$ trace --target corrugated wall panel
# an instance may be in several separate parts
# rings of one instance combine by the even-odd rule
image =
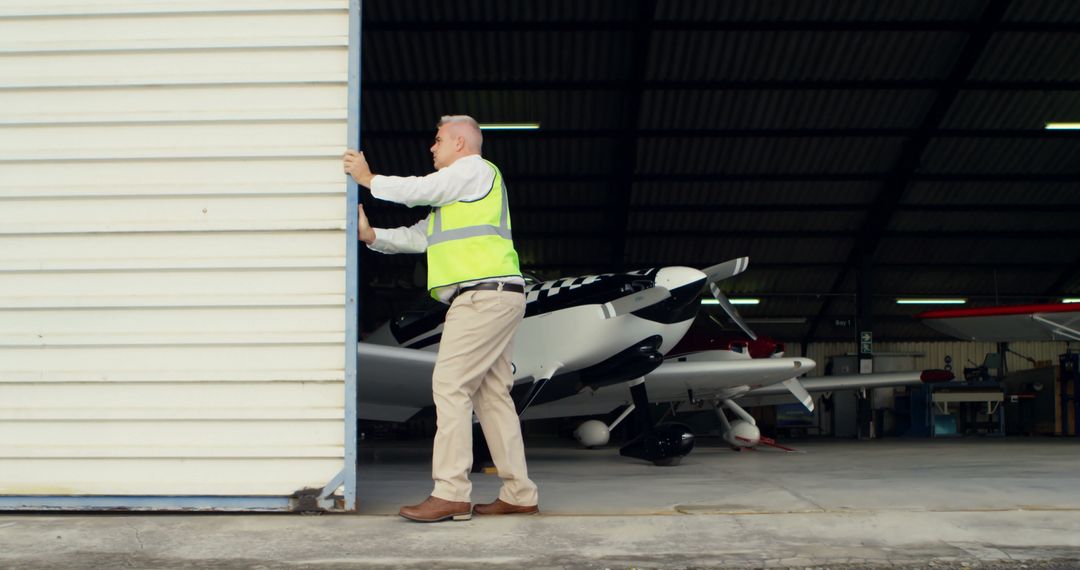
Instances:
[[[0,495],[289,495],[300,489],[325,486],[342,468],[345,454],[345,359],[346,189],[339,165],[348,113],[349,1],[168,0],[151,2],[0,2]]]
[[[963,368],[982,364],[987,353],[997,353],[997,343],[987,342],[947,341],[945,342],[882,342],[874,343],[874,351],[879,354],[892,353],[920,353],[913,358],[917,369],[942,369],[945,365],[945,357],[949,355],[952,359],[953,372],[962,379]],[[1037,362],[1050,362],[1056,365],[1060,354],[1066,352],[1067,342],[1041,342],[1027,341],[1009,343],[1010,349]],[[819,365],[811,375],[816,376],[824,375],[824,370],[830,356],[842,355],[853,353],[857,348],[853,342],[810,343],[807,356],[815,360]],[[1019,356],[1011,354],[1007,358],[1007,368],[1011,371],[1027,370],[1034,367],[1031,362]],[[798,345],[790,345],[797,350]]]

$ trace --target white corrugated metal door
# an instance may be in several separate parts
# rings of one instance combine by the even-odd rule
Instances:
[[[322,487],[341,470],[344,456],[345,358],[346,189],[340,165],[347,116],[349,1],[220,0],[80,2],[47,0],[0,3],[0,495],[288,495],[303,487]]]

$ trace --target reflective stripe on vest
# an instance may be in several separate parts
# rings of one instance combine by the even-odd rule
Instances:
[[[509,224],[508,198],[505,183],[502,183],[500,174],[496,168],[496,181],[500,182],[502,197],[502,208],[499,227],[487,224],[470,226],[442,231],[442,208],[435,208],[432,230],[427,237],[428,246],[436,245],[447,241],[487,235],[497,235],[508,240],[512,240],[512,234]],[[488,198],[486,196],[480,200]]]

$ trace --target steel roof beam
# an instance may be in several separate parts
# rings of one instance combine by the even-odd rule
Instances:
[[[820,213],[833,212],[866,212],[873,204],[845,203],[838,204],[820,203],[799,204],[788,203],[784,204],[711,204],[689,205],[630,205],[628,211],[634,213],[663,213],[667,214],[700,213],[761,213],[816,212]],[[1024,213],[1041,214],[1064,213],[1080,213],[1080,202],[1071,204],[899,204],[895,210],[909,212],[952,213]],[[607,211],[607,207],[599,205],[569,205],[562,203],[558,205],[531,206],[518,204],[514,208],[515,212],[564,214],[570,207],[575,213],[588,212],[601,213]]]
[[[649,25],[654,31],[703,32],[942,32],[963,32],[976,31],[984,25],[984,20],[919,20],[897,21],[867,20],[770,20],[748,21],[654,20],[650,19]],[[465,20],[453,21],[410,20],[404,21],[364,21],[364,32],[416,32],[431,33],[438,30],[435,26],[444,26],[456,33],[473,32],[620,32],[637,33],[640,29],[640,18],[636,20],[574,20],[490,21]],[[1024,33],[1074,33],[1080,31],[1080,22],[1001,22],[997,27],[998,31]]]
[[[829,90],[849,91],[874,90],[888,91],[909,90],[936,91],[950,86],[946,80],[932,79],[862,79],[800,79],[726,80],[693,79],[689,80],[644,80],[640,82],[641,88],[648,91],[676,90],[681,91],[698,90],[711,91],[734,90]],[[381,80],[376,78],[365,81],[364,91],[422,91],[426,92],[493,91],[503,92],[519,90],[524,91],[624,91],[638,86],[625,79],[596,79],[572,80],[556,79],[516,80]],[[967,80],[957,86],[962,91],[1075,91],[1080,89],[1080,80]]]
[[[639,173],[632,176],[635,182],[693,183],[700,182],[727,183],[732,182],[883,182],[895,175],[890,173],[731,173],[710,173],[678,174]],[[913,174],[909,180],[920,182],[1016,182],[1075,183],[1080,177],[1080,171],[1068,173],[963,173]],[[566,174],[516,173],[513,178],[515,183],[527,182],[548,183],[608,183],[612,175],[602,173]]]
[[[1066,262],[1057,263],[1037,262],[999,262],[987,263],[965,262],[943,262],[938,261],[925,263],[895,262],[877,262],[879,269],[912,270],[926,269],[931,271],[950,270],[991,270],[995,269],[1008,271],[1059,270],[1070,265]],[[750,271],[788,271],[802,269],[819,269],[828,270],[846,267],[846,262],[805,262],[801,261],[756,263],[751,260]],[[571,271],[582,268],[598,267],[601,263],[572,262],[568,263],[546,263],[532,264],[527,267],[536,270],[564,270]],[[686,259],[686,263],[681,263],[676,259],[634,261],[630,264],[637,268],[660,267],[674,265],[698,266],[702,264],[700,259]],[[410,268],[415,262],[409,262]]]
[[[865,235],[860,231],[812,230],[665,230],[640,231],[634,230],[631,237],[636,238],[788,238],[811,239],[861,239]],[[983,230],[973,231],[952,230],[948,231],[881,231],[878,242],[885,238],[900,239],[968,239],[991,240],[1034,239],[1051,240],[1074,239],[1080,240],[1080,230],[1012,231],[1001,231]],[[522,239],[578,238],[611,239],[606,227],[601,226],[591,230],[514,230],[514,237]]]
[[[633,37],[632,52],[629,57],[630,67],[627,80],[621,126],[617,135],[621,142],[613,145],[611,163],[615,168],[610,182],[608,202],[609,212],[594,219],[594,223],[602,227],[606,222],[610,229],[611,251],[609,257],[611,270],[622,271],[625,265],[627,233],[630,225],[629,212],[633,192],[634,176],[636,171],[639,140],[638,128],[640,123],[647,61],[652,39],[652,26],[656,12],[657,0],[639,0],[637,4],[637,16],[632,26]]]
[[[807,129],[790,128],[738,129],[704,129],[653,128],[636,130],[637,136],[659,138],[881,138],[905,138],[917,136],[921,133],[916,129],[898,129],[846,128],[830,129],[813,128]],[[933,132],[934,138],[1057,139],[1080,140],[1080,135],[1071,130],[1049,130],[1041,127],[1030,129],[940,129]],[[500,131],[489,131],[484,135],[487,140],[520,139],[587,138],[591,139],[604,138],[618,139],[627,135],[626,129],[618,128],[545,129],[540,130]],[[430,130],[381,130],[364,132],[367,139],[431,139]]]

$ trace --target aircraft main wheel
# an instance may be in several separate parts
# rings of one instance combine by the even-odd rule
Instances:
[[[653,461],[654,465],[659,466],[665,467],[670,466],[676,466],[680,464],[683,456],[674,456],[657,460]]]

